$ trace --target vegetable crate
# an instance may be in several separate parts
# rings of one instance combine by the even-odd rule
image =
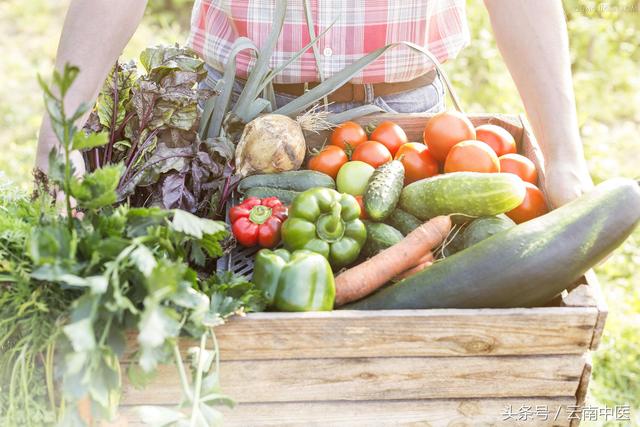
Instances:
[[[595,275],[591,270],[585,277],[545,307],[502,309],[452,309],[286,313],[258,313],[231,319],[227,324],[216,329],[221,351],[221,384],[224,391],[238,402],[236,408],[226,412],[225,425],[250,426],[329,425],[361,426],[414,424],[435,426],[466,425],[514,425],[519,420],[527,425],[572,426],[579,424],[576,408],[584,403],[591,372],[589,352],[598,347],[607,313]],[[123,398],[123,410],[132,426],[140,425],[130,407],[146,404],[175,406],[181,397],[179,378],[173,367],[161,368],[155,384],[142,391],[127,386]],[[540,186],[544,191],[543,160],[535,140],[524,119],[516,116],[478,115],[470,117],[474,125],[493,123],[508,129],[519,143],[520,151],[533,160],[540,172]],[[410,140],[422,141],[422,132],[429,115],[375,115],[361,119],[362,124],[390,118],[404,128]],[[309,145],[321,145],[327,135],[319,135],[308,141]],[[250,267],[239,261],[237,268],[249,271]]]

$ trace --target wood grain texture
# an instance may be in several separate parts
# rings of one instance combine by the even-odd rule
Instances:
[[[596,274],[593,270],[589,270],[585,275],[580,285],[576,286],[568,295],[563,298],[562,305],[569,307],[594,307],[597,311],[597,315],[594,327],[592,333],[592,338],[589,347],[590,350],[596,350],[600,342],[608,313],[608,307],[604,300]]]
[[[598,313],[594,307],[544,307],[546,308],[484,309],[465,310],[461,309],[358,311],[313,312],[305,313],[256,313],[230,319],[228,323],[216,329],[222,360],[298,359],[303,358],[442,356],[513,355],[581,354],[589,349]],[[194,340],[182,339],[180,344],[183,351],[196,344]],[[136,348],[135,337],[130,334],[127,349]]]
[[[488,309],[470,310],[452,309],[430,310],[400,310],[371,312],[353,311],[337,311],[329,313],[258,313],[235,319],[217,330],[223,360],[278,359],[302,358],[440,356],[567,354],[577,354],[585,352],[590,344],[597,314],[594,308],[567,308],[552,307],[535,309]]]
[[[590,346],[590,350],[596,350],[600,344],[608,313],[608,307],[603,296],[598,278],[594,270],[589,270],[585,275],[587,283],[590,287],[591,293],[595,301],[598,314],[593,332],[593,335]]]
[[[221,365],[221,385],[225,393],[240,403],[339,400],[353,401],[452,398],[508,397],[540,396],[549,397],[575,396],[585,362],[581,355],[561,355],[557,356],[504,357],[377,358],[264,360],[256,361],[223,361]],[[125,384],[122,403],[129,405],[138,404],[173,404],[180,401],[181,395],[179,380],[174,366],[161,366],[155,381],[149,387],[153,392],[136,390]]]
[[[586,284],[580,284],[570,291],[562,300],[563,306],[572,307],[596,307],[596,302],[593,293],[592,287]]]
[[[576,405],[581,407],[585,405],[589,385],[592,371],[592,363],[591,358],[589,353],[585,357],[585,362],[582,374],[581,375],[578,387],[576,391]]]
[[[224,425],[243,427],[294,427],[298,426],[313,427],[327,426],[344,427],[411,426],[450,427],[481,426],[512,426],[516,422],[509,414],[509,407],[514,413],[524,406],[534,408],[547,408],[549,415],[546,421],[542,412],[520,423],[527,426],[569,426],[567,407],[575,405],[575,399],[570,397],[549,399],[532,397],[514,399],[421,400],[417,401],[411,400],[379,402],[291,402],[272,404],[241,404],[231,410],[224,409]],[[124,427],[140,427],[145,426],[132,407],[124,407],[121,412],[129,421]]]

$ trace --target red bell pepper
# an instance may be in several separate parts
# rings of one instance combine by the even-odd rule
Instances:
[[[275,197],[269,197],[264,199],[260,199],[256,197],[249,197],[240,204],[231,208],[229,214],[233,234],[238,242],[244,246],[249,247],[258,245],[267,248],[274,248],[280,241],[280,231],[282,224],[287,217],[287,208]]]

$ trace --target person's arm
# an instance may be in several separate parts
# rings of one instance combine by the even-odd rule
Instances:
[[[94,102],[108,73],[141,21],[146,6],[147,0],[72,0],[66,16],[57,52],[56,67],[59,71],[68,63],[79,67],[80,73],[65,98],[66,113],[72,113],[83,102]],[[45,115],[40,129],[36,160],[36,166],[44,171],[48,171],[48,156],[51,148],[59,144],[51,128],[49,118]],[[73,160],[77,173],[84,173],[84,165],[80,153],[72,153]],[[83,124],[87,120],[88,113],[78,121]]]
[[[545,171],[548,187],[548,195],[552,204],[558,206],[572,200],[592,185],[585,159],[578,126],[571,72],[567,30],[561,1],[552,0],[539,1],[523,0],[485,0],[498,46],[521,96],[535,135],[545,157]]]

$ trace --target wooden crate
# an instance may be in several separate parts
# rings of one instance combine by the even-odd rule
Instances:
[[[469,425],[514,425],[515,419],[508,416],[509,407],[515,413],[523,409],[549,411],[548,420],[541,413],[529,415],[526,425],[578,425],[578,420],[569,420],[573,407],[583,405],[591,372],[589,352],[598,346],[607,312],[595,274],[591,272],[546,307],[502,309],[452,309],[283,313],[258,313],[234,319],[216,330],[221,349],[221,381],[224,391],[239,403],[234,410],[226,411],[225,424],[235,426],[343,425],[349,426],[400,425],[458,426]],[[160,367],[157,381],[143,391],[126,385],[123,398],[123,411],[130,427],[140,425],[131,408],[143,404],[175,406],[182,398],[179,381],[174,366]],[[521,150],[543,171],[542,157],[527,124],[521,117],[492,115],[472,115],[473,124],[494,123],[509,129],[519,143]],[[428,115],[381,115],[375,120],[392,119],[403,127],[411,140],[420,140]],[[327,135],[317,135],[309,145],[320,145]],[[540,186],[544,189],[544,175],[540,174]],[[194,344],[185,342],[184,348]]]

